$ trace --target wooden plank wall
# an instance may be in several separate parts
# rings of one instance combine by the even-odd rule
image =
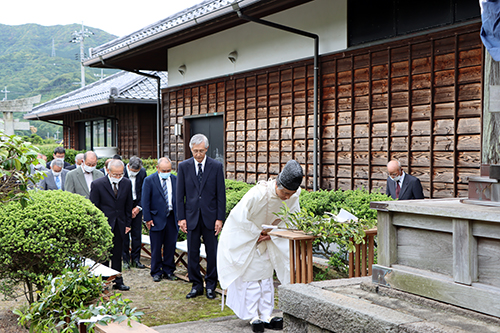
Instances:
[[[385,190],[387,161],[394,158],[399,159],[405,170],[421,179],[426,197],[436,198],[443,197],[466,196],[468,176],[479,175],[481,142],[482,63],[483,53],[479,35],[479,23],[426,35],[322,57],[320,73],[320,189],[352,189],[361,187]],[[303,185],[312,189],[313,159],[313,62],[309,60],[164,90],[164,152],[175,162],[184,160],[184,143],[182,138],[173,135],[173,123],[186,123],[186,116],[218,112],[225,115],[225,163],[226,177],[250,182],[275,176],[290,158],[297,159],[307,172]]]
[[[105,106],[82,110],[92,114],[83,114],[78,112],[74,112],[64,115],[63,123],[71,126],[71,148],[78,147],[78,129],[75,122],[87,119],[97,119],[101,116],[113,116],[117,118],[117,122],[118,140],[117,144],[118,148],[118,154],[125,158],[129,158],[134,155],[140,156],[141,158],[156,157],[156,148],[152,147],[151,138],[151,131],[154,136],[154,143],[156,143],[156,106],[140,106],[133,104],[117,104],[113,106]],[[149,124],[145,122],[141,131],[138,112],[140,107],[142,111],[141,116],[147,117],[146,122],[149,118]],[[145,142],[145,148],[144,153],[138,149],[141,142]],[[67,142],[68,134],[67,128],[64,128],[65,142]],[[154,150],[154,154],[151,153],[151,146]],[[152,114],[152,117],[147,115]]]

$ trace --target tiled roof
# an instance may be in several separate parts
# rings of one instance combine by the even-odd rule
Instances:
[[[205,0],[199,4],[184,10],[157,22],[126,36],[118,38],[93,49],[88,59],[94,59],[140,41],[150,37],[154,39],[157,34],[166,35],[183,29],[183,25],[187,23],[192,23],[196,24],[204,20],[209,20],[213,18],[233,11],[232,5],[238,2],[240,7],[245,7],[252,3],[258,2],[263,0]]]
[[[24,116],[25,119],[35,119],[40,116],[69,112],[95,105],[99,105],[116,102],[155,103],[157,99],[157,80],[149,77],[125,71],[122,71],[105,78],[34,107],[31,112]],[[146,74],[156,75],[161,78],[161,88],[166,88],[168,81],[168,77],[167,72],[157,72],[153,71]]]

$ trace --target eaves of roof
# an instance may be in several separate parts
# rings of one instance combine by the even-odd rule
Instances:
[[[101,80],[63,95],[37,106],[29,113],[24,116],[25,119],[38,119],[44,117],[50,117],[80,110],[104,105],[124,103],[147,104],[153,104],[157,103],[157,83],[155,79],[128,72],[119,72]],[[155,72],[147,74],[159,75],[163,83],[162,87],[166,87],[168,79],[167,73],[163,72]]]
[[[239,18],[233,7],[236,3],[245,14],[257,17],[263,17],[313,0],[206,0],[199,4],[159,21],[129,35],[116,39],[91,50],[90,58],[84,59],[83,65],[93,67],[107,67],[156,70],[167,70],[166,53],[169,48],[248,22]]]

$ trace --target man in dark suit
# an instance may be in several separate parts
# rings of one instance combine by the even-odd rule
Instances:
[[[209,146],[208,139],[202,134],[196,134],[191,139],[189,145],[193,156],[187,160],[182,162],[178,165],[177,185],[177,195],[176,193],[178,223],[181,230],[187,233],[188,249],[188,272],[189,278],[192,283],[192,290],[187,294],[186,298],[193,298],[199,295],[203,295],[203,282],[200,270],[199,258],[201,241],[203,235],[207,258],[207,272],[205,278],[207,298],[214,299],[217,280],[216,260],[217,250],[217,235],[220,233],[225,215],[226,200],[223,167],[221,163],[205,155]]]
[[[402,169],[400,162],[396,160],[392,160],[387,164],[387,168],[389,176],[387,179],[386,194],[391,196],[394,199],[405,200],[420,199],[424,199],[423,191],[421,183],[419,179],[415,177],[405,173]]]
[[[94,204],[98,208],[103,212],[108,219],[109,224],[113,233],[113,245],[111,257],[111,268],[117,271],[121,272],[121,266],[124,237],[130,230],[132,218],[132,212],[133,204],[131,183],[129,179],[123,177],[124,171],[124,165],[122,161],[118,160],[114,160],[109,163],[109,172],[108,176],[94,180],[91,185],[90,199]],[[130,289],[128,286],[124,285],[122,277],[117,277],[113,288],[125,291]]]
[[[136,156],[132,156],[125,168],[124,177],[131,180],[132,188],[133,205],[131,230],[129,234],[131,236],[126,235],[123,247],[123,257],[124,267],[128,269],[132,265],[143,270],[146,266],[140,262],[141,243],[142,233],[142,205],[141,201],[142,195],[142,188],[144,180],[147,176],[146,170],[143,166],[142,160]],[[130,242],[132,246],[130,248]]]
[[[46,177],[39,182],[38,187],[43,190],[64,190],[64,186],[66,175],[69,171],[63,168],[64,164],[62,160],[58,159],[51,160],[51,169],[47,172]]]
[[[53,158],[54,159],[61,159],[64,163],[64,169],[72,165],[64,160],[65,156],[65,151],[64,147],[60,146],[58,146],[54,149]],[[50,169],[50,162],[52,161],[48,161],[45,168]]]
[[[80,153],[75,156],[75,164],[67,167],[64,169],[70,170],[70,171],[75,169],[80,166],[83,162],[84,154],[82,153]]]
[[[176,217],[176,176],[171,175],[172,166],[171,162],[168,158],[164,157],[158,160],[156,172],[145,179],[142,192],[142,206],[144,215],[144,219],[150,235],[151,249],[151,274],[154,282],[158,282],[162,279],[174,280],[175,262],[174,257],[178,233],[178,227]]]

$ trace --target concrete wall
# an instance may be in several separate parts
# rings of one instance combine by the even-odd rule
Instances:
[[[240,26],[170,49],[168,55],[169,86],[171,87],[210,78],[217,77],[305,58],[311,58],[313,54],[313,39],[254,23],[250,21]],[[320,35],[320,54],[326,54],[347,48],[347,0],[317,0],[262,19]],[[238,59],[234,64],[229,61],[228,54],[233,51],[238,51]],[[180,65],[185,65],[187,69],[183,77],[178,70]]]

